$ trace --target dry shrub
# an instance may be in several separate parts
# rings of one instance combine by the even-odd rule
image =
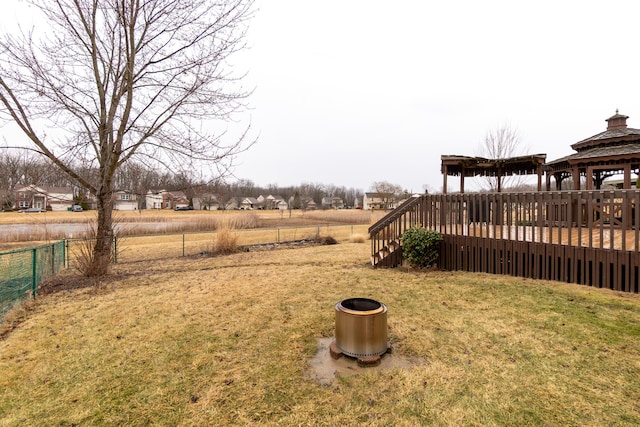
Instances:
[[[92,220],[87,220],[85,224],[85,238],[70,246],[70,252],[75,261],[74,266],[79,273],[85,276],[89,276],[89,272],[93,263],[94,257],[93,252],[93,248],[97,232],[96,222]]]
[[[96,267],[94,263],[95,258],[94,253],[94,249],[97,233],[97,225],[95,220],[88,220],[86,224],[85,238],[81,240],[77,244],[73,246],[72,254],[75,261],[74,266],[79,273],[86,277],[95,277],[95,271]],[[113,253],[105,262],[111,263],[113,260]]]
[[[349,241],[352,243],[363,243],[367,240],[367,236],[363,234],[356,233],[351,235]]]
[[[229,220],[224,220],[219,225],[216,234],[213,253],[218,254],[228,254],[237,252],[238,248],[238,237],[235,231],[236,227],[234,222]]]
[[[318,236],[317,239],[316,239],[319,244],[324,245],[334,245],[338,243],[336,239],[331,236]]]

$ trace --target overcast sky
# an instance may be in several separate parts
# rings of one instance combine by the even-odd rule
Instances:
[[[260,184],[295,184],[302,181],[330,183],[367,189],[375,181],[385,180],[417,193],[426,185],[437,191],[441,188],[440,158],[442,154],[476,155],[487,131],[506,124],[519,131],[529,154],[546,153],[549,161],[573,153],[569,145],[607,129],[605,120],[617,110],[629,116],[628,126],[640,128],[640,31],[638,27],[640,1],[482,1],[262,0],[250,27],[249,79],[257,88],[251,100],[253,124],[261,131],[258,144],[242,158],[236,174]],[[458,188],[455,180],[449,179],[449,185]]]
[[[476,155],[486,133],[506,124],[519,131],[529,154],[546,153],[548,161],[573,153],[569,145],[607,129],[605,120],[618,110],[629,117],[628,126],[640,129],[640,31],[638,27],[640,1],[543,0],[531,1],[322,0],[256,0],[257,11],[249,26],[249,49],[237,58],[236,65],[249,71],[245,83],[256,90],[249,100],[251,121],[259,138],[257,144],[239,158],[235,176],[261,184],[296,185],[306,181],[367,189],[375,181],[388,181],[414,192],[441,189],[440,155]],[[449,179],[450,191],[457,190],[457,180]]]

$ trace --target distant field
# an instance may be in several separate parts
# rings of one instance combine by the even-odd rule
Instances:
[[[214,231],[221,222],[230,222],[238,229],[245,229],[310,226],[334,224],[349,224],[360,225],[373,223],[385,213],[377,211],[345,210],[310,211],[294,210],[290,211],[193,211],[143,210],[134,212],[114,211],[114,222],[119,236],[153,234],[165,234],[187,232]],[[0,213],[0,251],[18,248],[37,243],[63,239],[82,238],[86,232],[87,224],[95,222],[96,211],[75,212],[20,213],[14,212]]]

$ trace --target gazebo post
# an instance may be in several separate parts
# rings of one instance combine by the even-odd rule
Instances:
[[[580,180],[580,176],[579,169],[576,167],[574,167],[571,172],[572,172],[572,176],[574,183],[574,190],[579,190],[581,189]]]
[[[447,194],[447,182],[448,170],[447,165],[443,165],[443,194]]]
[[[538,181],[537,191],[540,192],[542,191],[542,175],[543,173],[542,164],[538,163],[537,167]]]
[[[624,181],[623,188],[626,189],[631,189],[631,166],[627,164],[627,165],[624,166]]]
[[[586,189],[589,190],[593,190],[593,167],[589,165],[586,169]]]

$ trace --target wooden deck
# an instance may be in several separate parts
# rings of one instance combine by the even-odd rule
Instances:
[[[372,262],[373,267],[393,267],[402,264],[401,236],[409,227],[420,226],[439,231],[444,237],[440,259],[440,267],[450,270],[474,271],[562,281],[631,292],[639,292],[640,276],[640,208],[640,190],[618,190],[614,191],[585,191],[522,193],[492,193],[429,195],[413,197],[370,227]]]

